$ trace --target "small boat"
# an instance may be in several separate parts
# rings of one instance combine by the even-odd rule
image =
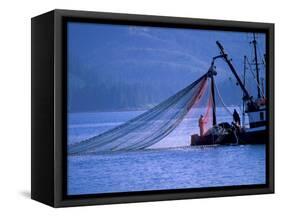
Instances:
[[[257,95],[256,99],[250,95],[245,85],[245,77],[247,56],[244,56],[244,78],[242,83],[242,81],[228,56],[224,50],[223,46],[218,41],[216,42],[220,50],[220,55],[214,57],[210,68],[211,86],[213,97],[212,96],[213,103],[212,101],[213,109],[212,107],[213,115],[213,126],[209,129],[201,136],[197,134],[191,135],[191,146],[206,145],[211,145],[218,144],[216,145],[239,144],[266,144],[268,136],[267,131],[267,124],[266,120],[267,116],[266,109],[266,100],[265,95],[262,90],[259,79],[259,72],[257,52],[257,43],[256,38],[254,33],[252,42],[254,49],[254,62],[256,74],[255,77],[257,85]],[[217,124],[216,117],[216,104],[214,95],[215,91],[214,77],[217,73],[215,70],[214,63],[217,58],[223,59],[226,62],[236,79],[238,84],[242,90],[243,94],[243,116],[247,115],[249,122],[249,126],[241,126],[234,122],[230,123],[225,122]]]

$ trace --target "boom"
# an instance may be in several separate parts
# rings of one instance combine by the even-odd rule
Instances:
[[[221,52],[221,56],[225,61],[228,65],[230,69],[234,75],[237,80],[238,83],[242,90],[244,94],[244,100],[248,100],[252,101],[252,98],[242,82],[234,67],[231,62],[224,50],[223,46],[221,45],[219,41],[216,41],[216,43],[218,46]]]

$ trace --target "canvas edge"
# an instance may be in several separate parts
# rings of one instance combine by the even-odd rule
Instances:
[[[55,94],[54,105],[55,114],[54,119],[55,123],[54,130],[55,135],[54,166],[54,207],[65,207],[72,206],[93,205],[124,203],[170,200],[186,199],[205,198],[213,197],[234,196],[274,193],[274,24],[270,23],[262,23],[218,20],[198,19],[188,18],[168,17],[144,15],[123,14],[96,12],[92,12],[65,10],[60,10],[56,9],[54,12],[55,19],[54,24],[55,31],[54,56],[55,64],[54,69],[54,90]],[[270,66],[270,96],[273,97],[270,101],[270,125],[270,143],[269,180],[269,187],[260,188],[232,190],[215,190],[202,192],[178,193],[154,193],[150,195],[135,195],[113,196],[97,198],[65,199],[63,193],[63,170],[64,168],[62,160],[63,153],[62,132],[63,123],[62,116],[62,106],[63,99],[62,84],[63,80],[62,69],[62,57],[63,53],[62,48],[63,43],[62,38],[63,34],[62,30],[63,18],[66,17],[75,17],[88,19],[93,19],[122,20],[159,23],[166,23],[170,25],[177,23],[202,26],[200,25],[209,25],[212,27],[223,27],[227,25],[230,28],[249,28],[265,30],[269,32],[270,46],[269,64]]]
[[[54,33],[54,11],[52,11],[31,19],[31,199],[38,201],[51,206],[54,206],[54,193],[53,189],[54,183],[54,156],[53,129],[54,125],[53,120],[53,101],[54,97],[53,86],[53,68],[54,64],[53,59],[54,52],[53,47]]]

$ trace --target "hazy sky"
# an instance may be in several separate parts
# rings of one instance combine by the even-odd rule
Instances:
[[[70,22],[68,25],[68,64],[69,90],[73,90],[77,91],[71,97],[74,102],[75,98],[83,95],[83,90],[79,95],[79,91],[86,87],[92,86],[96,86],[99,92],[100,84],[104,83],[108,86],[118,83],[120,85],[129,83],[156,86],[163,89],[167,89],[171,94],[189,84],[207,71],[213,56],[219,55],[219,51],[215,42],[218,40],[222,43],[226,51],[232,59],[233,63],[240,75],[242,75],[243,69],[243,56],[248,55],[251,62],[253,50],[249,43],[252,39],[252,33],[200,30],[136,26],[84,23],[78,23]],[[218,84],[223,82],[226,85],[235,87],[234,91],[240,91],[240,88],[233,86],[235,80],[225,62],[219,60],[216,65],[218,73],[216,80]],[[265,52],[265,34],[257,34],[259,46],[258,54],[262,57]],[[254,95],[256,94],[253,84],[248,86],[250,92]],[[249,71],[248,77],[253,78]],[[264,77],[264,72],[262,72],[260,77]]]

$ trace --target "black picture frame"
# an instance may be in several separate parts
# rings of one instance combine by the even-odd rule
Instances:
[[[32,92],[32,120],[31,169],[32,174],[31,181],[31,198],[54,207],[107,204],[152,201],[198,198],[244,195],[274,193],[274,24],[268,23],[245,22],[201,19],[155,16],[108,13],[64,10],[54,10],[42,15],[32,18],[31,40],[32,62],[31,66]],[[117,193],[89,195],[66,196],[66,115],[67,111],[66,56],[67,51],[66,40],[66,21],[94,22],[117,24],[128,24],[150,26],[159,26],[184,28],[222,30],[229,31],[262,32],[266,33],[267,67],[267,79],[268,106],[269,110],[268,115],[269,124],[268,129],[269,139],[266,154],[266,171],[267,180],[265,185],[240,186],[169,190],[137,192]]]

